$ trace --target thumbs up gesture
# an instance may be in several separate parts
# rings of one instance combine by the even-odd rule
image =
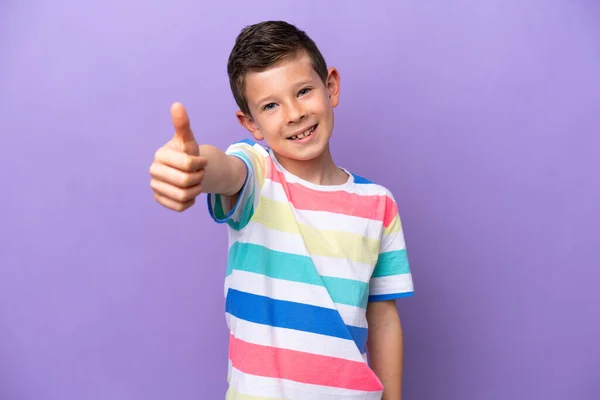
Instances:
[[[171,108],[171,116],[175,132],[173,138],[159,149],[155,154],[154,160],[150,167],[151,185],[156,200],[162,205],[170,209],[180,212],[186,210],[195,203],[195,199],[202,191],[201,183],[204,176],[207,159],[199,155],[199,148],[190,126],[189,118],[185,109],[180,103],[174,103]]]

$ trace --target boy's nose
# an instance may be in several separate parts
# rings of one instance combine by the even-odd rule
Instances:
[[[287,119],[287,124],[294,124],[302,120],[306,117],[306,113],[302,107],[300,107],[300,105],[296,103],[293,103],[288,106]]]

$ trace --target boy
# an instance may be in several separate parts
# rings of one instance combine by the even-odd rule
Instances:
[[[339,104],[340,76],[335,68],[328,68],[316,45],[306,34],[288,23],[269,21],[247,27],[239,35],[228,60],[228,71],[232,92],[238,106],[237,119],[257,142],[265,140],[267,147],[249,140],[234,143],[224,152],[213,146],[196,144],[185,108],[176,102],[171,111],[176,136],[157,152],[150,170],[155,199],[164,206],[179,212],[189,208],[201,192],[207,193],[209,213],[216,222],[227,224],[230,242],[225,283],[227,324],[230,330],[229,362],[227,399],[348,399],[401,399],[402,351],[402,331],[394,299],[411,295],[413,288],[397,206],[389,190],[335,165],[328,144],[334,128],[334,108]],[[368,347],[371,368],[365,354]]]

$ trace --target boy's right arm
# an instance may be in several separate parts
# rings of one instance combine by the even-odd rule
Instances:
[[[170,110],[175,131],[174,137],[157,151],[153,162],[150,168],[151,184],[155,199],[162,205],[170,209],[181,212],[195,204],[195,199],[201,192],[221,194],[235,197],[242,187],[246,177],[246,168],[244,164],[239,158],[227,155],[223,151],[212,145],[204,145],[198,146],[191,129],[189,119],[185,109],[181,104],[175,103]]]

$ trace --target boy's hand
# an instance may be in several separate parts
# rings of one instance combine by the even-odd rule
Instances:
[[[194,204],[196,197],[202,192],[201,183],[204,176],[204,169],[207,164],[206,158],[199,156],[199,147],[194,137],[186,110],[180,103],[174,103],[171,108],[171,115],[175,132],[174,137],[157,151],[150,169],[151,185],[156,200],[162,205],[170,209],[180,212],[186,210]]]

